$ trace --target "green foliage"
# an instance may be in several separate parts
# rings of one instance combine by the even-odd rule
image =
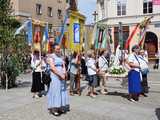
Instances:
[[[14,35],[15,31],[20,25],[20,23],[12,16],[11,15],[11,9],[10,0],[0,0],[0,39],[0,74],[2,78],[2,87],[5,87],[5,83],[6,79],[4,74],[7,74],[9,82],[9,87],[14,87],[16,78],[25,68],[24,68],[26,61],[24,58],[26,57],[28,49],[26,46],[27,46],[25,42],[25,35],[21,35],[16,37],[15,39]]]
[[[122,74],[126,72],[126,70],[120,67],[121,68],[113,68],[110,72],[110,74],[116,74],[117,75]]]

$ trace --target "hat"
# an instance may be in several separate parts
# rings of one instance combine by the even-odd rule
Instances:
[[[139,45],[135,45],[132,47],[132,51],[134,51],[136,49],[140,49]]]

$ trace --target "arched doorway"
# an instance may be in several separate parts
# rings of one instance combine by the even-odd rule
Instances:
[[[153,61],[155,57],[155,54],[158,50],[158,38],[156,34],[152,32],[146,32],[146,35],[144,45],[144,49],[147,50],[148,54],[149,61]]]

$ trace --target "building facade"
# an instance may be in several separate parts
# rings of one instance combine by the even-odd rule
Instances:
[[[96,10],[98,14],[97,21],[99,21],[109,26],[112,31],[112,37],[114,41],[114,50],[118,44],[119,35],[119,31],[120,25],[121,23],[122,30],[123,36],[122,34],[124,44],[125,42],[137,24],[138,23],[140,23],[145,17],[149,17],[153,16],[152,20],[151,18],[151,23],[147,28],[146,37],[145,35],[144,50],[145,48],[148,52],[150,60],[151,59],[155,57],[155,53],[160,49],[160,5],[155,5],[153,2],[153,0],[97,0],[97,6]],[[136,43],[132,42],[130,46],[130,48]]]
[[[48,22],[49,26],[50,33],[51,32],[52,32],[56,29],[58,29],[61,25],[63,21],[67,4],[67,0],[11,0],[13,12],[13,14],[19,21],[24,22],[27,18],[31,18],[37,20],[45,22]]]

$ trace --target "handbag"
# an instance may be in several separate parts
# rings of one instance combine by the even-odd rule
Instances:
[[[45,71],[43,72],[42,73],[42,80],[43,84],[49,85],[51,81],[50,72],[49,68],[48,70],[48,64],[47,67]]]
[[[141,69],[142,76],[143,75],[147,75],[149,73],[149,69],[147,68],[143,69]]]
[[[146,60],[144,58],[140,57],[139,58],[146,64],[141,64],[141,69],[140,70],[142,74],[143,75],[147,75],[149,73],[149,69],[147,64],[148,64]]]

